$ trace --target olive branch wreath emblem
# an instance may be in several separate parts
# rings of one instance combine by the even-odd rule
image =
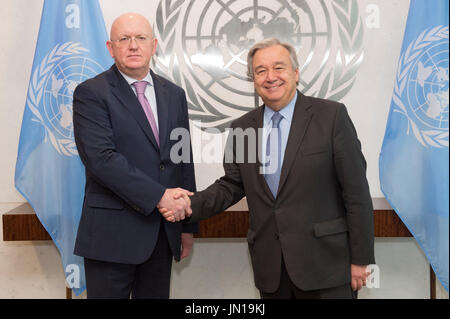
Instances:
[[[364,31],[362,19],[359,15],[359,8],[357,0],[335,0],[332,4],[338,27],[338,34],[341,44],[336,53],[336,67],[328,72],[318,90],[310,94],[317,97],[338,100],[346,96],[353,86],[356,79],[356,74],[364,58],[363,45],[363,39]],[[220,112],[209,102],[197,94],[190,81],[182,81],[182,75],[177,62],[178,57],[174,49],[176,42],[177,30],[176,26],[181,13],[185,0],[174,1],[170,0],[161,0],[157,9],[154,29],[160,40],[157,53],[158,64],[153,60],[155,70],[165,75],[180,86],[184,87],[187,94],[188,106],[189,110],[195,111],[195,114],[190,114],[190,120],[199,120],[204,123],[210,123],[229,118],[229,122],[233,120],[230,115]],[[311,83],[316,82],[326,65],[323,65]],[[219,129],[223,130],[227,125],[220,125]],[[159,61],[158,57],[164,57],[164,62]],[[159,63],[163,64],[167,70],[160,67]],[[165,52],[172,52],[168,57]]]
[[[435,130],[421,130],[415,122],[409,115],[406,107],[402,101],[402,96],[407,84],[408,76],[417,58],[431,45],[435,42],[449,39],[449,30],[448,26],[439,26],[432,29],[427,29],[420,34],[418,38],[409,45],[405,52],[400,58],[399,66],[396,77],[396,81],[394,89],[393,101],[398,108],[394,109],[394,112],[402,113],[408,120],[407,135],[412,130],[415,137],[425,147],[431,146],[437,148],[448,147],[449,143],[448,139],[449,135],[449,131]]]
[[[362,18],[359,17],[359,7],[356,0],[349,1],[334,1],[333,4],[334,13],[337,19],[339,38],[341,44],[336,55],[336,67],[329,72],[322,84],[319,93],[312,95],[322,98],[334,100],[340,100],[347,95],[350,90],[353,86],[356,79],[356,74],[364,59],[363,42],[364,31]]]
[[[82,47],[80,43],[67,42],[56,46],[44,57],[39,65],[34,69],[31,82],[29,87],[27,99],[27,105],[35,117],[32,120],[41,124],[45,130],[45,142],[49,140],[59,154],[67,156],[74,156],[78,155],[75,143],[73,139],[61,138],[57,138],[44,119],[42,115],[43,104],[41,103],[44,91],[44,86],[54,67],[62,58],[72,55],[78,54],[89,51]]]

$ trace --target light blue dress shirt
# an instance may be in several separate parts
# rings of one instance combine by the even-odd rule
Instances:
[[[282,167],[283,162],[291,125],[296,102],[298,95],[297,91],[294,98],[290,101],[288,105],[282,108],[279,112],[283,117],[279,124],[279,132],[281,135],[281,160],[280,167]],[[262,151],[262,163],[266,163],[266,151],[267,139],[270,133],[272,126],[272,117],[275,112],[269,107],[265,106],[263,122],[263,128]],[[264,174],[265,172],[265,166],[263,165]]]

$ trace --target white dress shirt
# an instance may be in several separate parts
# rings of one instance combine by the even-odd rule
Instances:
[[[150,74],[150,71],[146,76],[146,77],[141,80],[137,80],[130,77],[125,74],[119,70],[119,71],[131,87],[134,93],[137,95],[136,91],[133,85],[132,84],[137,81],[147,81],[148,83],[145,90],[145,95],[149,103],[153,113],[157,127],[159,133],[159,126],[157,109],[157,105],[155,92],[153,82],[153,80]]]

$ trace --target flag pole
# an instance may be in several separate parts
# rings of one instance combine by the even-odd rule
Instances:
[[[72,299],[72,289],[67,287],[66,288],[66,299]]]
[[[436,299],[436,276],[434,271],[431,265],[431,263],[429,267],[430,269],[430,299]]]

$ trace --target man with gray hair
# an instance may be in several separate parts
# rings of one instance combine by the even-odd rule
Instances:
[[[276,39],[269,39],[256,44],[248,53],[249,76],[253,79],[254,87],[265,104],[232,122],[232,128],[253,129],[263,137],[256,139],[263,142],[258,147],[262,155],[262,163],[278,163],[277,168],[270,172],[261,163],[241,162],[224,163],[225,175],[203,191],[195,193],[191,198],[191,222],[208,218],[225,210],[246,196],[249,208],[249,220],[248,241],[256,287],[260,290],[261,298],[356,298],[357,292],[365,283],[367,277],[366,266],[374,263],[374,232],[372,203],[366,176],[366,164],[355,129],[342,103],[305,96],[297,90],[299,71],[295,48]],[[174,221],[176,216],[166,208],[159,210],[168,221]],[[229,144],[236,155],[234,137],[230,134]],[[244,148],[245,155],[240,158],[248,159],[250,150]],[[261,133],[260,128],[266,128],[269,133]]]

